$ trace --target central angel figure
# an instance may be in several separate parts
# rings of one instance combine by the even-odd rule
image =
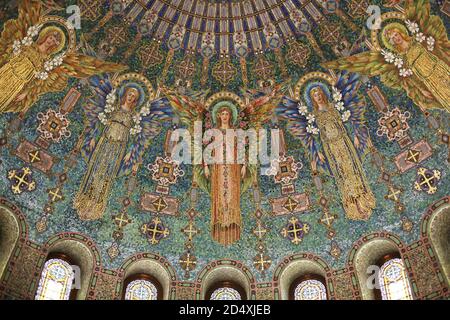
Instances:
[[[194,99],[166,90],[165,95],[171,103],[175,112],[183,123],[188,126],[190,130],[194,131],[194,122],[201,121],[209,132],[216,131],[214,135],[203,139],[203,144],[207,144],[212,141],[213,148],[210,154],[204,156],[204,161],[199,165],[194,165],[193,174],[194,183],[211,196],[211,234],[213,239],[219,243],[226,246],[234,243],[239,240],[241,235],[242,221],[240,205],[241,196],[256,180],[256,166],[245,160],[243,164],[238,160],[240,151],[246,147],[234,134],[230,140],[229,132],[237,128],[242,129],[254,128],[258,129],[272,117],[275,107],[281,99],[280,90],[281,86],[277,86],[270,94],[266,95],[259,93],[252,92],[253,100],[249,104],[239,103],[230,96],[220,98],[207,109],[201,99]],[[208,157],[214,161],[207,161]]]

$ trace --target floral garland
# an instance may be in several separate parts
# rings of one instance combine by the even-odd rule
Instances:
[[[98,118],[103,125],[106,125],[108,121],[108,115],[115,110],[115,103],[117,99],[116,93],[116,89],[114,89],[106,96],[106,102],[105,107],[103,112],[99,113]],[[141,133],[142,129],[141,125],[142,117],[147,117],[150,113],[150,106],[151,102],[149,100],[146,105],[142,107],[139,113],[133,115],[134,126],[130,130],[130,134],[134,136],[135,135]]]
[[[307,132],[314,135],[318,135],[320,131],[315,124],[315,118],[314,114],[308,112],[308,108],[304,105],[302,101],[300,101],[298,107],[298,113],[305,117],[308,122],[306,129]],[[333,94],[333,102],[334,106],[341,114],[341,118],[343,122],[347,122],[351,115],[351,113],[349,110],[345,110],[344,103],[342,100],[342,95],[340,91],[336,88],[332,86]]]
[[[393,53],[386,50],[381,50],[381,54],[383,55],[385,61],[391,64],[393,64],[397,67],[399,71],[399,75],[402,77],[408,77],[412,75],[413,74],[411,69],[404,68],[404,62],[402,58],[403,57],[398,56]]]
[[[350,110],[346,110],[344,105],[342,93],[335,87],[333,87],[332,86],[334,107],[341,113],[341,118],[343,122],[347,122],[350,118],[351,114]]]
[[[22,51],[22,47],[28,47],[33,44],[33,40],[39,33],[43,26],[42,24],[37,24],[39,25],[31,26],[27,31],[27,36],[21,40],[15,40],[13,44],[13,53],[15,56],[19,55]],[[61,65],[62,65],[64,59],[66,54],[65,52],[64,52],[54,57],[52,60],[45,61],[44,66],[44,71],[38,72],[35,73],[35,78],[42,80],[47,80],[50,72]]]
[[[408,29],[415,38],[416,41],[420,43],[424,42],[426,39],[427,45],[428,52],[429,51],[433,51],[434,49],[435,44],[435,40],[433,37],[429,36],[427,37],[424,33],[420,31],[418,24],[414,21],[406,20],[405,22]]]

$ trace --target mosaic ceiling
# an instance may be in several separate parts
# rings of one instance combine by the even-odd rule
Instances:
[[[26,9],[15,2],[0,3],[1,25],[4,29],[0,45],[0,177],[0,195],[18,205],[26,217],[31,240],[42,245],[55,234],[71,231],[87,235],[99,246],[104,267],[115,269],[136,252],[154,252],[166,257],[178,272],[179,279],[192,280],[205,265],[216,259],[239,260],[250,266],[258,281],[267,281],[282,258],[296,252],[313,252],[335,269],[343,267],[353,244],[365,234],[383,230],[396,234],[407,244],[420,238],[419,221],[430,205],[448,194],[449,128],[448,40],[450,5],[447,1],[412,1],[248,0],[243,1],[81,0],[77,1],[25,1]],[[171,156],[171,139],[178,128],[193,129],[194,120],[202,120],[204,128],[216,128],[225,107],[233,125],[243,128],[281,129],[281,157],[264,168],[260,165],[210,165],[178,163]],[[396,54],[402,39],[414,44],[405,52]],[[377,7],[381,12],[379,28],[367,29],[376,22]],[[76,28],[67,28],[67,20]]]

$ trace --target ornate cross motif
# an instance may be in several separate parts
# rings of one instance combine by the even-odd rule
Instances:
[[[255,267],[258,271],[263,272],[269,268],[272,262],[272,261],[269,256],[265,255],[262,253],[258,253],[254,258],[253,260],[254,264]]]
[[[33,163],[41,161],[40,155],[40,151],[38,150],[34,150],[36,151],[29,152],[29,159],[30,163]]]
[[[197,235],[199,232],[199,231],[195,226],[193,222],[194,221],[190,221],[186,227],[182,228],[181,232],[182,231],[188,238],[190,242],[196,234]]]
[[[158,217],[156,217],[149,223],[147,223],[141,226],[141,233],[147,236],[147,237],[151,245],[157,244],[163,239],[168,237],[170,233],[170,231],[162,222]]]
[[[265,235],[267,232],[267,230],[262,222],[258,220],[257,222],[257,226],[253,229],[253,233],[258,239],[262,239]]]
[[[189,272],[195,269],[195,268],[197,264],[197,258],[188,251],[181,256],[179,262],[182,269],[186,271],[187,278],[189,276]]]
[[[100,16],[100,10],[102,2],[99,0],[78,0],[78,5],[80,6],[81,10],[81,16],[86,19],[93,21],[97,20]]]
[[[25,168],[17,170],[13,170],[9,171],[8,176],[8,178],[11,182],[11,189],[14,194],[20,194],[25,191],[32,191],[34,190],[36,186],[35,181],[32,180],[32,171],[27,167],[25,167]]]
[[[310,228],[309,224],[300,221],[295,217],[291,217],[293,218],[289,219],[289,223],[282,229],[281,233],[284,237],[289,239],[292,243],[297,245],[297,244],[301,243],[305,235],[309,233]]]
[[[61,192],[60,188],[56,187],[57,188],[49,189],[47,190],[49,197],[50,202],[54,203],[60,201],[64,199],[63,195]]]
[[[222,59],[213,67],[212,72],[213,77],[218,81],[224,86],[227,86],[234,78],[237,74],[237,70],[230,61],[230,60],[225,58],[223,59]]]
[[[407,155],[406,157],[407,161],[414,163],[418,163],[420,158],[420,151],[414,150],[415,149],[410,149],[409,151],[408,149]]]
[[[132,220],[130,219],[125,211],[123,211],[118,214],[112,217],[114,220],[114,221],[119,228],[120,229],[132,222]]]
[[[416,181],[414,186],[416,190],[425,192],[428,194],[433,194],[437,191],[437,187],[436,186],[438,182],[438,180],[440,180],[441,175],[440,171],[436,170],[430,170],[423,167],[419,168],[417,173],[418,177]]]
[[[153,67],[158,65],[163,62],[164,57],[161,51],[157,42],[153,42],[152,44],[141,47],[138,54],[143,66],[147,67]]]

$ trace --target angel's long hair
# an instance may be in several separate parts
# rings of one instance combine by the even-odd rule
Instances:
[[[315,92],[319,92],[322,94],[326,101],[328,101],[328,98],[326,94],[322,88],[321,86],[315,86],[317,87],[313,87],[309,92],[310,97],[312,105],[314,111],[318,111],[319,108],[318,105],[313,96]]]

